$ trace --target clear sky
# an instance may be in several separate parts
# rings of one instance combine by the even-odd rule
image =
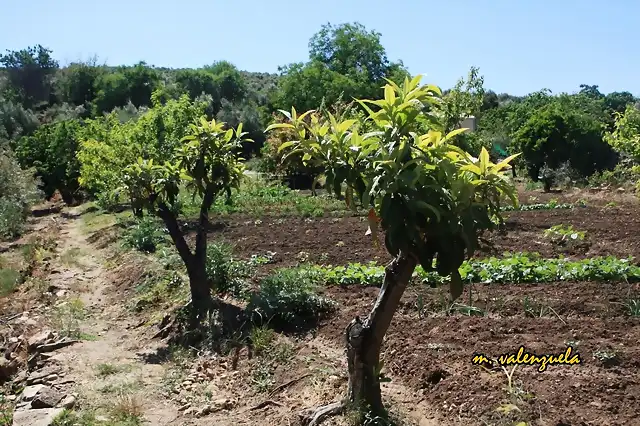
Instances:
[[[521,95],[547,87],[555,93],[577,91],[580,84],[597,84],[602,92],[627,90],[640,97],[640,57],[638,50],[640,39],[640,1],[634,0],[467,0],[386,0],[300,0],[296,1],[274,0],[182,0],[178,1],[158,0],[0,0],[0,51],[19,49],[39,43],[51,49],[62,64],[94,55],[110,65],[131,64],[143,60],[152,65],[174,67],[198,67],[224,58],[243,70],[276,72],[279,65],[308,60],[308,39],[327,22],[335,24],[357,21],[380,34],[390,60],[402,59],[410,72],[427,74],[426,81],[448,88],[474,64],[485,77],[485,88]]]

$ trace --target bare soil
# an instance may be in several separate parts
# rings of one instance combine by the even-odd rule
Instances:
[[[412,284],[405,294],[384,344],[384,374],[392,380],[382,385],[385,401],[402,425],[512,425],[521,420],[537,426],[596,425],[635,425],[640,417],[640,318],[629,316],[624,305],[628,297],[640,295],[638,284],[619,283],[564,282],[533,285],[472,285],[458,301],[482,309],[483,316],[471,316],[445,309],[446,291]],[[171,358],[166,343],[153,338],[159,319],[131,311],[127,306],[153,258],[115,256],[111,248],[115,244],[113,227],[84,232],[80,209],[36,217],[32,230],[37,233],[55,217],[57,225],[55,255],[40,274],[48,284],[63,283],[69,290],[64,299],[80,297],[89,311],[82,332],[95,337],[61,350],[55,357],[64,377],[72,381],[79,396],[79,408],[112,404],[124,394],[135,399],[149,425],[297,425],[300,411],[337,400],[346,388],[346,364],[343,347],[343,329],[356,316],[366,316],[376,297],[378,289],[355,286],[325,288],[323,293],[338,302],[338,310],[307,335],[278,335],[271,355],[255,355],[243,347],[227,355],[203,353],[181,365]],[[560,203],[586,198],[588,207],[576,209],[514,212],[508,213],[507,234],[490,234],[485,250],[476,257],[512,252],[537,252],[546,257],[566,256],[580,258],[610,255],[640,257],[640,206],[617,193],[616,206],[606,206],[615,196],[583,193],[547,194],[521,193],[521,201],[526,202],[534,194],[541,203],[555,197]],[[360,217],[302,219],[267,216],[259,218],[235,215],[220,219],[211,232],[211,239],[232,242],[236,256],[243,258],[275,251],[274,264],[264,265],[264,270],[297,264],[302,253],[310,261],[332,265],[374,261],[382,265],[390,260],[384,249],[375,249],[366,235],[367,223]],[[489,370],[471,363],[474,352],[493,358],[522,346],[538,355],[562,353],[570,344],[581,357],[579,366],[550,366],[544,373],[529,365],[515,369],[511,391],[507,390],[507,377],[501,369]],[[587,232],[587,246],[572,252],[552,245],[542,237],[544,230],[560,223]],[[46,309],[25,301],[18,306],[7,298],[0,300],[0,316],[33,309],[42,313],[40,327],[47,326]],[[100,365],[118,366],[116,373],[99,375]],[[348,425],[347,417],[329,419],[326,425]],[[76,252],[75,262],[63,262],[63,253]],[[259,382],[266,377],[270,381],[262,389]],[[25,333],[35,333],[37,329],[20,329]],[[510,412],[499,412],[512,403]],[[265,367],[271,373],[260,376]]]

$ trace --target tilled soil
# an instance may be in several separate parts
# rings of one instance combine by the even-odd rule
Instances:
[[[554,283],[525,286],[493,285],[473,286],[473,305],[484,309],[486,316],[445,315],[441,301],[442,289],[409,288],[386,336],[384,360],[388,376],[414,389],[422,400],[446,413],[462,425],[511,425],[518,420],[540,425],[637,425],[640,414],[640,349],[637,342],[640,337],[640,318],[628,316],[623,303],[627,292],[638,294],[638,286],[616,283]],[[538,372],[536,366],[520,366],[515,370],[512,395],[506,391],[507,379],[503,370],[490,371],[471,363],[474,353],[482,353],[493,359],[503,354],[516,352],[521,345],[536,355],[564,353],[568,345],[572,345],[582,359],[581,365],[549,366],[545,372]],[[345,326],[356,316],[366,316],[377,295],[377,289],[353,286],[328,288],[326,294],[337,301],[340,307],[338,314],[323,323],[319,333],[339,345],[343,343]],[[509,402],[519,408],[508,414],[495,411]],[[426,310],[420,316],[417,307],[419,293]],[[459,299],[468,303],[468,292]],[[615,354],[614,360],[606,359]]]
[[[545,257],[557,257],[561,255],[576,258],[588,258],[597,256],[640,257],[640,207],[631,205],[622,207],[578,207],[570,209],[507,212],[506,232],[494,232],[485,236],[487,241],[474,257],[500,256],[505,252],[536,252]],[[273,266],[288,266],[297,262],[300,256],[308,255],[307,259],[312,262],[332,265],[374,261],[386,264],[390,259],[382,243],[378,249],[373,246],[370,237],[366,236],[367,224],[364,217],[322,218],[289,218],[266,216],[259,219],[240,216],[233,216],[219,221],[209,235],[212,240],[222,239],[232,244],[236,255],[247,258],[252,255],[276,252]],[[554,244],[544,236],[544,231],[553,225],[573,226],[576,231],[586,231],[586,237],[582,243],[568,247]]]

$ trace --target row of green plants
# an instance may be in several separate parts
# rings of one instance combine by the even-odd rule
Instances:
[[[549,202],[543,203],[521,204],[516,206],[510,205],[504,206],[500,209],[503,211],[522,211],[545,210],[550,210],[573,209],[577,207],[586,207],[586,202],[582,201],[577,203],[560,203],[556,200],[550,200]]]
[[[521,284],[566,281],[640,281],[640,266],[634,263],[632,258],[621,259],[612,256],[575,260],[564,258],[542,258],[539,254],[530,253],[506,254],[503,258],[494,257],[482,259],[474,259],[463,262],[460,268],[460,274],[463,281],[469,283]],[[321,275],[322,281],[330,285],[348,285],[357,284],[371,286],[381,286],[385,268],[373,262],[365,264],[355,263],[343,266],[305,265],[299,267],[312,270]],[[426,272],[419,265],[414,273],[414,277],[430,285],[440,285],[449,281],[432,272]]]

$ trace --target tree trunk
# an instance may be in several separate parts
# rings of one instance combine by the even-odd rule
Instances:
[[[359,318],[355,318],[346,329],[346,336],[349,378],[347,402],[353,405],[362,412],[371,412],[375,415],[384,415],[385,411],[382,401],[379,378],[380,352],[384,337],[388,329],[401,298],[409,282],[417,264],[415,258],[407,253],[402,252],[386,267],[384,281],[376,302],[364,324]]]
[[[179,226],[176,216],[165,203],[159,203],[158,208],[158,214],[163,220],[178,252],[186,267],[188,273],[192,303],[192,308],[191,327],[196,328],[203,316],[208,313],[212,305],[212,299],[206,276],[206,251],[207,245],[206,241],[207,225],[203,225],[203,221],[202,214],[198,225],[195,255],[190,249]],[[204,219],[206,220],[208,215],[206,213]]]

